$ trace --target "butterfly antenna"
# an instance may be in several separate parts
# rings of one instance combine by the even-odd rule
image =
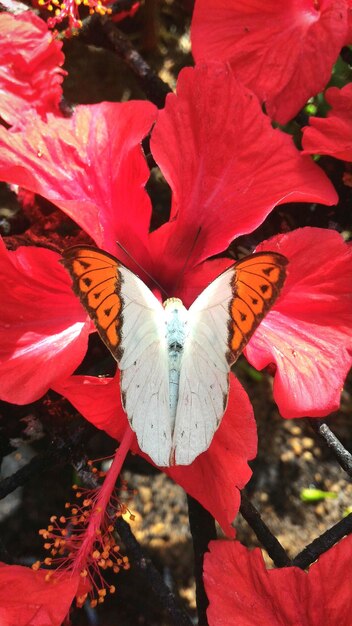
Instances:
[[[119,241],[116,241],[116,243],[127,256],[141,269],[141,271],[145,273],[154,283],[160,290],[162,292],[165,294],[166,298],[168,297],[168,293],[166,291],[150,273],[145,269]]]
[[[195,237],[190,250],[184,264],[181,272],[180,272],[178,280],[175,286],[175,291],[176,291],[184,274],[190,258],[193,252],[199,236],[201,231],[201,227],[199,226]]]

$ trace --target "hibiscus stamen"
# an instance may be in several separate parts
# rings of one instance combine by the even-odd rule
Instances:
[[[54,12],[54,16],[49,18],[47,21],[49,28],[54,28],[57,24],[61,23],[64,19],[68,19],[68,27],[65,32],[66,37],[72,35],[73,31],[81,28],[82,24],[82,20],[80,19],[79,8],[82,4],[89,8],[89,14],[97,13],[101,15],[111,14],[112,9],[105,6],[105,0],[61,0],[38,0],[38,4],[50,12]]]
[[[122,555],[115,537],[114,520],[127,512],[130,514],[130,520],[134,519],[125,503],[121,501],[116,492],[115,484],[118,477],[124,460],[134,436],[132,431],[128,429],[108,471],[102,473],[105,479],[102,485],[95,490],[79,489],[77,485],[73,485],[77,501],[74,505],[68,502],[64,505],[68,514],[60,516],[53,515],[47,528],[38,531],[45,541],[44,548],[50,552],[50,556],[44,559],[43,564],[48,567],[56,564],[56,570],[49,571],[45,579],[49,581],[53,573],[63,569],[84,578],[89,578],[92,590],[91,595],[96,597],[91,602],[91,607],[103,602],[107,593],[115,593],[115,587],[106,583],[104,571],[111,570],[116,574],[122,569],[126,570],[130,567],[128,557]],[[84,594],[77,601],[78,606],[82,606],[88,595]],[[127,482],[123,481],[122,491],[128,491]],[[42,563],[36,562],[31,568],[38,569]]]

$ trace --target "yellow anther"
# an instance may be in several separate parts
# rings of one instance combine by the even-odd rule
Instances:
[[[32,569],[36,571],[39,570],[41,564],[40,561],[37,561],[31,565]]]
[[[77,607],[80,608],[82,607],[87,598],[88,594],[87,593],[80,596],[78,596],[76,600]]]

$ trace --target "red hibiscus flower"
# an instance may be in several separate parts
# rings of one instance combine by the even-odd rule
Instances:
[[[196,0],[191,32],[193,53],[196,61],[214,59],[229,61],[237,77],[253,90],[265,104],[268,115],[281,124],[285,124],[297,114],[310,97],[323,90],[330,79],[332,68],[348,36],[347,0],[323,0],[316,2],[309,0],[289,0],[282,2],[271,0],[260,2],[252,0]]]
[[[284,235],[280,235],[260,244],[256,251],[270,250],[281,252],[290,260],[290,271],[278,302],[259,327],[246,349],[246,357],[259,370],[270,363],[276,363],[276,372],[274,380],[274,396],[283,417],[322,416],[339,408],[343,380],[351,367],[352,345],[350,329],[352,322],[352,247],[344,242],[338,232],[306,227]]]
[[[352,82],[342,88],[332,87],[327,90],[325,96],[328,103],[331,107],[326,118],[310,117],[308,126],[303,129],[303,145],[305,153],[314,153],[331,155],[339,159],[352,162]]]
[[[352,536],[348,536],[320,557],[317,562],[310,566],[308,573],[296,567],[267,570],[260,549],[249,550],[236,541],[218,541],[209,543],[210,553],[205,554],[204,569],[204,580],[207,593],[210,602],[207,614],[210,626],[256,626],[260,624],[264,626],[336,626],[350,626],[351,621],[352,601],[350,585],[352,546]]]
[[[53,202],[78,223],[94,240],[97,245],[114,254],[152,286],[150,278],[141,272],[129,256],[122,254],[116,243],[120,242],[137,262],[171,295],[179,295],[188,307],[205,286],[231,263],[228,259],[206,260],[211,256],[224,250],[234,238],[257,227],[275,205],[292,200],[335,203],[337,194],[319,167],[296,150],[290,137],[272,128],[253,94],[239,85],[226,66],[216,64],[185,70],[180,74],[177,95],[170,95],[152,133],[151,148],[173,192],[170,220],[150,234],[151,204],[144,188],[148,170],[139,145],[156,116],[156,109],[147,102],[79,106],[71,119],[50,118],[49,125],[38,119],[29,123],[23,132],[15,134],[0,128],[0,177],[39,193]],[[93,423],[120,439],[127,423],[121,406],[115,381],[78,377],[65,380],[65,350],[72,349],[72,372],[87,346],[87,328],[81,315],[73,316],[77,302],[69,287],[65,270],[58,264],[59,256],[53,252],[45,256],[49,285],[41,278],[42,290],[36,301],[21,301],[21,279],[18,274],[6,294],[17,314],[10,328],[7,310],[0,314],[0,321],[8,334],[0,366],[4,374],[15,360],[16,369],[11,382],[3,375],[2,397],[13,402],[28,402],[40,396],[46,385],[62,391]],[[255,454],[255,430],[249,399],[232,376],[228,409],[208,451],[196,459],[191,466],[169,468],[167,472],[210,510],[228,532],[238,506],[235,488],[244,486],[250,475],[246,460]],[[316,329],[335,346],[334,330],[345,332],[344,322],[351,312],[347,294],[351,292],[346,279],[335,290],[328,281],[321,292],[331,305],[331,317],[322,316]],[[292,276],[301,274],[310,244],[309,237],[298,232],[272,243],[291,258]],[[16,252],[5,252],[8,262],[17,268],[22,265],[24,282],[37,277],[35,254],[20,247]],[[314,267],[311,273],[305,270],[302,290],[295,297],[303,297],[306,304],[306,322],[311,323],[306,295],[325,274],[325,268]],[[334,396],[337,379],[342,387],[347,358],[334,356],[328,371],[335,367]],[[330,412],[332,392],[327,380],[327,390],[321,389],[320,409]],[[304,341],[297,328],[299,316],[297,311],[293,329],[290,316],[285,317],[286,331]],[[290,367],[291,354],[279,360],[272,344],[270,361],[276,361],[280,368]],[[72,302],[70,317],[61,309],[56,316],[53,309],[64,291],[65,308]],[[43,381],[37,373],[46,368],[47,356],[43,354],[43,345],[51,356],[52,367]],[[351,263],[341,240],[335,261]],[[315,244],[331,234],[314,228],[310,239]],[[305,377],[307,364],[303,359],[296,371],[297,377]],[[321,264],[330,258],[329,247],[322,245]],[[28,372],[26,345],[32,356],[32,377]],[[310,356],[310,338],[307,333],[303,349]],[[313,378],[302,384],[312,388],[318,382]],[[25,388],[19,389],[23,372],[27,375]],[[294,265],[301,249],[304,253],[295,270]],[[55,376],[54,364],[59,362],[61,367]],[[64,337],[64,324],[70,329]],[[312,317],[317,314],[312,302]],[[312,375],[321,376],[318,368]]]
[[[22,126],[32,111],[45,119],[48,112],[59,114],[59,105],[62,95],[61,84],[65,73],[62,67],[64,60],[64,56],[61,50],[62,45],[59,41],[54,41],[46,23],[38,17],[31,10],[15,16],[7,13],[0,13],[0,54],[1,58],[0,79],[1,100],[0,105],[0,116],[10,125]]]
[[[2,626],[61,626],[75,597],[79,600],[86,592],[83,579],[78,575],[52,576],[51,580],[46,580],[49,570],[42,570],[34,571],[30,568],[16,565],[7,565],[0,562],[0,622]]]

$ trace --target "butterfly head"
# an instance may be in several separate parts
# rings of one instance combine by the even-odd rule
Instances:
[[[183,307],[183,303],[182,303],[181,299],[174,297],[166,299],[163,303],[163,306],[165,310],[166,311],[171,310],[171,308],[177,309]]]

